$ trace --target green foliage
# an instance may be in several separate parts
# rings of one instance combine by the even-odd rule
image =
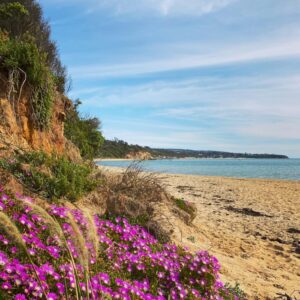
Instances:
[[[53,76],[46,62],[46,54],[40,52],[35,42],[34,38],[28,35],[22,41],[6,38],[2,35],[0,42],[0,55],[2,59],[1,62],[0,67],[10,75],[14,82],[13,81],[14,86],[19,86],[21,80],[19,76],[23,75],[22,81],[28,81],[31,93],[31,113],[33,124],[38,128],[42,129],[46,128],[49,124],[52,113],[52,109],[54,88],[54,83]]]
[[[97,118],[82,118],[79,113],[78,107],[81,103],[78,99],[72,108],[71,107],[67,113],[67,117],[65,123],[65,136],[76,145],[79,149],[81,154],[83,158],[91,159],[95,157],[99,151],[104,139],[100,131],[100,120]]]
[[[51,30],[48,22],[43,17],[43,13],[40,5],[34,0],[21,0],[17,1],[13,0],[1,0],[0,11],[0,29],[7,32],[11,38],[20,41],[22,41],[28,34],[33,37],[40,53],[45,53],[46,64],[51,71],[55,79],[57,90],[63,93],[65,91],[67,80],[66,68],[61,63],[55,42],[51,40]]]
[[[178,198],[176,200],[175,198],[175,203],[177,207],[191,215],[194,215],[195,213],[194,208],[188,204],[185,200]]]
[[[228,283],[226,283],[225,287],[228,291],[230,294],[235,296],[240,300],[245,300],[247,299],[246,296],[245,292],[241,289],[239,283],[237,283],[233,286]]]
[[[127,154],[131,153],[132,152],[146,151],[150,152],[151,149],[148,147],[144,147],[137,145],[133,145],[127,143],[127,142],[120,140],[117,139],[113,140],[105,140],[102,146],[101,146],[98,156],[104,158],[125,158]]]
[[[147,229],[150,219],[150,216],[145,214],[141,214],[143,215],[138,215],[137,217],[133,218],[133,217],[128,219],[129,223],[133,225],[138,225],[146,229]]]
[[[4,4],[0,4],[0,18],[4,19],[13,18],[17,17],[21,15],[29,15],[29,13],[27,9],[22,5],[18,2],[11,2],[13,3]]]
[[[93,170],[90,165],[82,163],[81,164],[72,162],[65,157],[59,157],[54,154],[50,156],[42,152],[28,152],[24,153],[18,153],[12,158],[0,161],[0,166],[10,172],[15,176],[29,189],[42,195],[50,200],[65,198],[70,201],[75,201],[88,192],[92,191],[97,186],[97,181],[91,177]]]
[[[191,236],[187,237],[187,240],[192,241],[190,242],[195,243],[195,237],[194,236]]]

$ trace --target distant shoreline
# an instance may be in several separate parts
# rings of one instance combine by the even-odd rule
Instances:
[[[144,160],[148,161],[155,160],[205,160],[203,159],[212,160],[227,160],[231,159],[236,160],[251,160],[249,159],[258,160],[262,159],[267,160],[272,160],[276,159],[279,160],[283,160],[290,159],[289,157],[287,158],[257,158],[237,157],[190,157],[178,158],[172,157],[168,157],[170,158],[159,158],[143,159],[140,160]],[[125,158],[97,158],[93,159],[94,162],[105,161],[138,161],[141,159],[137,159],[129,158],[131,159]]]

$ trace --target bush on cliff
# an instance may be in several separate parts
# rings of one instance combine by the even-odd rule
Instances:
[[[43,208],[35,203],[33,199],[19,195],[9,195],[0,187],[0,296],[4,299],[24,300],[29,299],[129,299],[238,299],[228,292],[219,279],[218,271],[220,267],[217,259],[202,251],[192,255],[185,249],[169,244],[161,244],[141,227],[130,225],[126,219],[118,218],[114,221],[101,220],[98,216],[91,216],[87,212],[55,206],[50,206]]]
[[[51,71],[56,81],[57,88],[59,92],[65,92],[67,81],[67,74],[66,69],[62,64],[60,60],[57,47],[55,43],[51,38],[51,31],[49,23],[44,19],[41,6],[34,0],[1,0],[0,9],[0,28],[9,34],[10,38],[21,42],[29,34],[34,40],[37,48],[40,53],[45,53],[46,65]]]
[[[97,186],[97,181],[92,176],[93,169],[88,163],[76,163],[71,161],[64,157],[53,155],[48,155],[42,152],[17,152],[14,156],[7,159],[0,160],[0,167],[1,167],[7,170],[26,186],[30,191],[37,193],[51,201],[62,198],[64,198],[70,201],[75,201],[85,194],[93,190]]]
[[[74,143],[79,149],[82,157],[88,159],[92,159],[96,157],[98,153],[100,148],[104,141],[104,138],[100,130],[101,124],[100,120],[97,118],[85,118],[81,117],[78,108],[81,103],[79,100],[76,100],[73,106],[68,110],[66,119],[65,124],[65,137]]]
[[[36,128],[43,129],[47,128],[50,122],[52,111],[53,100],[55,88],[55,81],[53,75],[46,62],[46,54],[39,52],[38,48],[33,38],[29,34],[21,41],[12,39],[5,34],[0,32],[0,69],[7,79],[7,92],[8,98],[11,102],[16,114],[18,114],[17,107],[25,88],[25,84],[29,92],[30,110],[31,119],[32,123]]]
[[[49,24],[44,20],[40,5],[35,0],[22,0],[16,1],[6,0],[2,0],[0,6],[0,78],[7,88],[7,97],[10,101],[16,115],[18,115],[18,107],[20,100],[24,94],[28,97],[30,104],[28,108],[31,118],[31,123],[36,129],[44,130],[48,128],[51,120],[52,112],[52,107],[56,91],[63,93],[66,88],[66,71],[60,61],[55,43],[50,38],[51,33]]]

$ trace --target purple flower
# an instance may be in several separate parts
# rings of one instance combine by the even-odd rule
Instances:
[[[5,265],[8,261],[8,259],[6,255],[2,252],[0,252],[0,265],[3,265],[1,266]]]
[[[63,284],[61,283],[57,283],[56,286],[60,295],[63,295],[65,292],[65,288]]]
[[[53,293],[48,293],[47,296],[47,300],[57,300],[58,298],[57,294]]]
[[[115,222],[103,220],[96,216],[94,218],[101,250],[97,258],[94,245],[89,238],[89,224],[81,210],[71,210],[65,207],[51,206],[49,213],[60,222],[67,242],[67,247],[59,241],[58,236],[49,236],[46,222],[29,207],[18,206],[18,202],[14,203],[14,198],[6,195],[0,186],[0,207],[17,225],[28,248],[28,253],[34,256],[34,265],[21,255],[23,251],[14,246],[7,235],[0,235],[0,276],[2,293],[7,293],[16,300],[39,299],[45,291],[48,300],[56,300],[64,297],[67,291],[69,299],[76,299],[76,288],[79,283],[83,299],[87,299],[87,288],[85,280],[85,269],[81,263],[82,250],[77,248],[73,229],[68,220],[68,211],[72,214],[80,229],[82,235],[86,240],[86,248],[91,276],[88,285],[89,294],[96,299],[102,299],[104,294],[114,299],[130,299],[135,298],[149,300],[184,299],[189,298],[210,299],[221,300],[224,294],[228,293],[219,278],[219,272],[220,266],[216,258],[211,256],[205,251],[201,251],[193,255],[186,250],[171,244],[160,245],[157,240],[144,229],[136,225],[132,225],[124,218],[117,218]],[[20,195],[16,196],[25,201],[34,201]],[[104,273],[97,273],[97,269],[104,270]],[[70,259],[72,253],[72,264]]]
[[[17,294],[14,299],[15,300],[26,300],[27,299],[25,295],[23,294]]]
[[[8,282],[4,282],[3,284],[2,282],[1,288],[5,290],[7,290],[12,289],[12,285]]]

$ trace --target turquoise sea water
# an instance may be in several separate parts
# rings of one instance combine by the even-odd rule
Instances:
[[[163,160],[154,160],[141,162],[141,166],[146,170],[150,171],[166,173],[202,175],[217,176],[239,177],[242,178],[261,178],[284,179],[300,180],[300,159],[220,159],[167,159]],[[124,167],[128,166],[133,162],[127,161],[101,161],[96,164],[107,166]]]

